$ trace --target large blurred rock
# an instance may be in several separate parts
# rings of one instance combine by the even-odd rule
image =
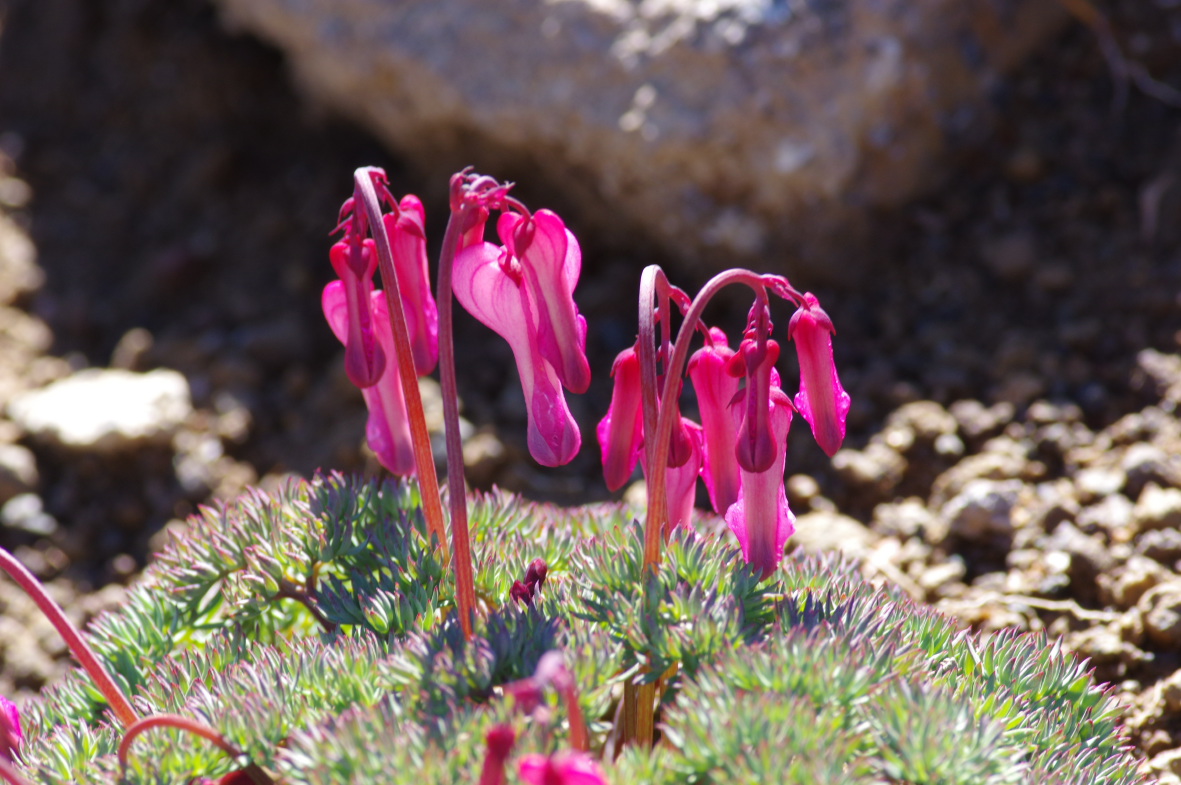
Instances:
[[[692,261],[767,263],[764,253],[799,255],[811,276],[823,276],[837,236],[845,238],[870,209],[904,202],[937,179],[937,164],[954,141],[987,126],[986,94],[997,81],[1065,18],[1058,0],[992,0],[988,2],[877,0],[399,0],[216,0],[228,24],[270,40],[286,52],[299,82],[314,99],[370,127],[395,149],[434,174],[469,165],[504,178],[541,179],[582,212],[582,224],[620,239],[640,231]],[[847,264],[826,277],[850,274]]]

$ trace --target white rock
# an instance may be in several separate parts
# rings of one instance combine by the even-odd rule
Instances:
[[[178,426],[192,411],[188,384],[184,376],[174,371],[161,369],[145,373],[135,373],[123,370],[86,369],[39,390],[22,394],[8,405],[8,414],[23,430],[38,439],[73,450],[99,452],[114,452],[146,442],[167,443]]]

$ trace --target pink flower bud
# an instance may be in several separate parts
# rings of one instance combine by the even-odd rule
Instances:
[[[486,735],[486,754],[480,780],[478,785],[502,785],[505,781],[504,769],[509,756],[515,744],[516,734],[513,728],[506,724],[498,724],[489,729]]]
[[[438,311],[430,288],[425,231],[425,211],[421,202],[416,196],[406,195],[400,202],[397,212],[388,214],[383,218],[390,240],[390,245],[399,280],[404,311],[415,313],[414,328],[409,335],[416,370],[419,375],[426,375],[434,369],[438,358]]]
[[[835,332],[831,321],[812,293],[804,293],[804,303],[791,318],[788,328],[788,338],[795,341],[800,368],[800,389],[794,399],[795,406],[811,427],[815,438],[823,450],[831,457],[840,447],[846,434],[846,421],[851,401],[841,384],[833,361],[832,336]]]
[[[13,763],[20,746],[23,742],[23,734],[20,715],[17,706],[0,694],[0,759]]]
[[[742,400],[744,411],[739,423],[735,456],[740,466],[744,471],[757,473],[767,470],[776,458],[775,440],[769,420],[769,398],[772,385],[771,378],[779,353],[779,346],[774,340],[766,339],[761,346],[756,338],[747,338],[742,343],[738,352],[731,360],[729,369],[731,374],[746,376],[746,384]]]
[[[372,240],[362,242],[346,240],[335,243],[330,250],[330,260],[341,281],[345,321],[344,336],[338,336],[345,346],[345,370],[351,382],[362,389],[374,385],[384,372],[386,359],[375,335],[370,298],[373,288],[372,278],[378,264]]]
[[[722,515],[738,499],[740,482],[739,468],[735,458],[738,434],[728,409],[739,389],[739,380],[727,372],[728,365],[736,353],[727,346],[725,334],[719,328],[710,328],[712,342],[693,354],[688,365],[688,373],[697,397],[703,432],[703,465],[702,474],[714,510]]]

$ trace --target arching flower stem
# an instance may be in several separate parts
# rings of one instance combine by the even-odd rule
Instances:
[[[406,319],[402,306],[398,277],[375,186],[375,179],[384,185],[384,173],[373,167],[360,167],[354,174],[355,198],[362,208],[356,219],[363,218],[373,236],[378,254],[378,262],[391,321],[399,376],[406,402],[423,510],[429,532],[436,538],[445,558],[448,550],[445,525],[434,460],[413,358]]]
[[[173,714],[156,714],[137,721],[127,728],[118,748],[117,756],[121,769],[126,770],[131,744],[143,733],[156,727],[168,727],[193,734],[209,741],[230,757],[237,758],[243,753],[231,744],[214,728],[195,719]],[[255,764],[250,764],[242,770],[256,785],[273,785],[274,780]]]
[[[139,719],[127,698],[77,629],[66,616],[63,610],[47,593],[39,581],[6,549],[0,548],[0,567],[15,580],[52,624],[65,641],[69,649],[106,699],[120,722],[127,728]]]

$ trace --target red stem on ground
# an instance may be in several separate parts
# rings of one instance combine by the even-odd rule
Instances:
[[[211,742],[230,757],[237,758],[243,753],[227,741],[217,730],[206,724],[194,719],[174,714],[157,714],[142,719],[127,728],[118,748],[117,755],[121,769],[126,768],[131,745],[138,736],[147,731],[159,727],[167,727],[187,732],[205,739]],[[256,785],[274,785],[274,780],[256,765],[250,764],[242,770]]]
[[[378,252],[379,266],[391,322],[397,365],[409,416],[412,441],[423,509],[429,532],[438,539],[438,545],[445,558],[448,550],[444,518],[432,450],[410,344],[397,273],[381,213],[380,203],[372,179],[379,170],[369,167],[360,167],[354,174],[356,200],[363,211]]]
[[[74,625],[69,620],[60,606],[48,595],[40,582],[7,550],[0,548],[0,567],[19,584],[53,625],[65,641],[71,652],[104,696],[124,727],[131,726],[139,719],[128,700]]]

